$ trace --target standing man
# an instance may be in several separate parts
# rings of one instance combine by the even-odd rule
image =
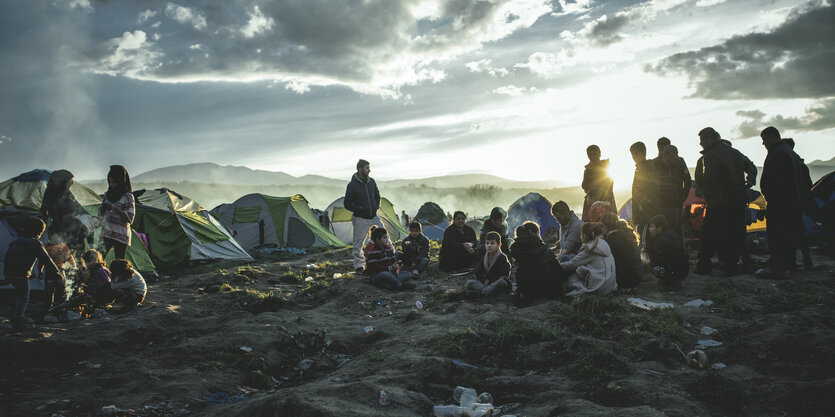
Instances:
[[[796,269],[796,253],[803,233],[802,212],[802,203],[808,199],[809,188],[800,185],[810,183],[806,169],[803,161],[781,137],[777,129],[770,126],[761,132],[762,143],[768,151],[763,167],[760,187],[768,203],[766,212],[768,237],[770,252],[769,266],[757,273],[778,272],[790,272]]]
[[[582,185],[583,190],[586,194],[582,215],[582,221],[588,221],[589,208],[597,201],[592,201],[591,195],[593,190],[597,190],[600,200],[609,202],[611,206],[616,208],[613,191],[613,182],[608,173],[609,159],[601,160],[601,149],[596,145],[591,145],[586,149],[589,162],[585,167]]]
[[[656,205],[658,214],[664,215],[667,219],[670,227],[679,237],[682,233],[682,216],[683,204],[689,194],[691,187],[691,176],[684,160],[678,156],[678,149],[673,145],[668,145],[663,149],[661,163],[657,166],[658,174],[658,183]]]
[[[380,205],[380,194],[375,181],[370,176],[370,163],[362,158],[356,164],[357,171],[347,186],[344,202],[344,207],[353,213],[352,219],[353,233],[353,242],[352,257],[356,273],[363,273],[365,266],[365,258],[362,250],[370,228],[373,225],[384,227],[377,213]]]
[[[671,145],[670,139],[666,137],[662,137],[657,140],[656,144],[658,151],[658,156],[652,160],[655,165],[659,167],[663,166],[663,151],[667,146]]]
[[[700,143],[703,149],[701,158],[695,173],[695,180],[704,193],[706,204],[705,219],[701,227],[699,260],[694,273],[705,275],[712,271],[712,256],[717,253],[724,273],[727,277],[739,273],[739,261],[745,242],[746,227],[745,223],[746,197],[745,157],[737,150],[722,142],[719,133],[709,126],[699,131]]]
[[[657,214],[655,204],[657,189],[657,171],[654,162],[646,159],[647,150],[645,144],[639,141],[630,146],[630,152],[636,167],[633,179],[632,192],[632,223],[640,238],[640,247],[645,250],[648,236],[649,219]]]

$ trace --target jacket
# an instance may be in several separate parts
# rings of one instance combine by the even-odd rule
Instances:
[[[475,232],[470,226],[464,225],[462,233],[459,233],[454,224],[447,227],[444,232],[441,248],[439,254],[439,269],[444,272],[453,272],[462,269],[472,267],[475,261],[475,255],[470,253],[463,247],[463,243],[470,242],[475,250],[477,242]]]
[[[374,242],[370,241],[363,250],[365,256],[366,268],[365,266],[366,272],[370,275],[380,272],[388,271],[398,273],[399,268],[395,254],[394,248],[390,246],[383,248],[377,248]]]
[[[606,296],[617,289],[615,261],[608,243],[602,237],[598,237],[583,244],[579,253],[569,260],[560,264],[564,270],[574,272],[569,278],[568,283],[572,290],[567,293],[568,296],[576,296],[586,293],[594,293]]]
[[[657,166],[657,182],[658,186],[657,191],[656,206],[659,208],[682,208],[684,202],[687,198],[692,185],[692,181],[690,173],[683,159],[679,158],[679,163],[675,167],[671,168],[664,164]]]
[[[590,161],[585,167],[583,179],[581,186],[587,195],[593,189],[601,190],[603,194],[600,200],[611,202],[612,207],[616,207],[613,191],[613,182],[608,173],[609,159],[602,160]],[[585,221],[586,212],[595,201],[590,201],[587,197],[584,202],[583,215],[583,220]]]
[[[4,265],[4,276],[7,278],[30,278],[32,269],[36,260],[51,273],[57,274],[59,270],[48,254],[42,242],[31,238],[19,237],[10,243],[5,254]]]
[[[373,178],[369,177],[366,181],[362,181],[355,172],[346,189],[344,203],[344,207],[348,210],[352,212],[354,216],[367,219],[374,219],[380,206],[380,194],[377,185]]]
[[[402,244],[402,259],[405,264],[414,263],[424,258],[428,259],[429,247],[429,239],[424,235],[422,234],[415,238],[410,235],[403,239]]]
[[[608,244],[615,261],[616,271],[616,279],[618,288],[632,288],[638,285],[641,281],[643,275],[643,271],[641,263],[640,249],[633,239],[628,236],[621,230],[613,230],[605,234],[604,238]]]
[[[695,180],[703,192],[707,207],[722,208],[738,208],[746,205],[746,197],[744,191],[746,187],[746,157],[737,150],[721,142],[717,142],[701,152],[702,156],[695,172]]]
[[[656,238],[651,243],[648,248],[648,252],[652,266],[662,266],[672,270],[673,275],[683,279],[689,271],[689,258],[682,241],[681,237],[672,230],[665,230]]]
[[[581,231],[583,222],[572,212],[569,222],[565,225],[560,225],[559,238],[560,253],[563,255],[568,254],[574,254],[578,252],[582,244],[581,237]]]
[[[510,251],[517,266],[516,279],[518,290],[527,295],[539,295],[548,297],[561,295],[564,281],[566,275],[557,260],[555,255],[542,240],[539,236],[519,236],[511,246]]]
[[[651,160],[645,160],[636,163],[636,167],[633,178],[632,191],[632,220],[634,224],[645,224],[655,213],[655,201],[657,197],[657,175],[656,164]]]
[[[475,279],[486,285],[489,285],[499,279],[508,277],[510,272],[510,264],[506,255],[499,251],[497,254],[495,259],[489,269],[487,269],[487,253],[476,263],[474,274]]]
[[[811,180],[804,162],[784,141],[780,141],[768,147],[768,153],[764,162],[760,188],[769,205],[769,209],[773,208],[780,209],[785,208],[800,209],[802,203],[809,201],[810,187]]]

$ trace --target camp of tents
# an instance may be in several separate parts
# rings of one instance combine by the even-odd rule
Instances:
[[[340,197],[330,204],[325,211],[327,214],[330,224],[330,231],[340,240],[345,244],[351,244],[353,240],[353,226],[351,221],[352,213],[344,208],[344,197]],[[406,237],[408,233],[401,224],[399,217],[396,212],[392,203],[382,196],[377,214],[393,241],[397,241]]]

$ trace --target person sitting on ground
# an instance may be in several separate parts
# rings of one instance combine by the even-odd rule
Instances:
[[[416,286],[409,281],[412,276],[411,272],[401,271],[396,256],[394,248],[391,243],[387,230],[383,227],[372,225],[369,230],[370,240],[363,250],[366,265],[365,269],[371,284],[392,290],[401,290],[412,289]]]
[[[54,282],[54,288],[58,295],[52,302],[61,303],[60,296],[63,292],[64,286],[64,279],[59,270],[46,251],[42,242],[38,240],[43,233],[46,227],[45,223],[39,218],[29,218],[24,221],[20,236],[9,244],[4,259],[4,272],[5,280],[14,287],[15,305],[10,321],[14,332],[19,332],[25,329],[24,318],[29,299],[31,272],[37,260],[46,271],[46,279]]]
[[[147,285],[142,275],[135,271],[132,267],[130,261],[123,259],[114,259],[110,265],[110,270],[112,279],[111,286],[114,298],[123,306],[122,312],[127,312],[132,310],[144,301],[147,293]]]
[[[553,215],[560,224],[559,239],[555,248],[559,250],[556,258],[561,262],[565,261],[578,253],[582,244],[581,239],[581,228],[583,223],[569,207],[564,201],[557,201],[552,207],[551,211]]]
[[[412,278],[418,278],[420,274],[427,268],[429,261],[429,240],[422,232],[422,225],[418,222],[413,222],[409,224],[409,234],[402,242],[402,250],[400,260],[404,269],[411,270]]]
[[[581,219],[588,222],[587,216],[593,202],[587,193],[594,189],[599,190],[602,194],[601,200],[608,201],[613,207],[616,206],[613,191],[613,182],[608,173],[609,163],[609,159],[601,160],[601,149],[596,145],[589,145],[586,150],[589,161],[584,170],[584,174],[581,186],[586,194]]]
[[[49,237],[49,243],[45,245],[45,249],[59,270],[63,271],[69,269],[77,269],[77,264],[67,244],[62,242],[58,235],[53,235]]]
[[[609,246],[615,261],[616,271],[616,279],[618,288],[627,290],[633,288],[639,284],[643,276],[643,271],[641,262],[640,251],[635,234],[627,222],[618,219],[617,215],[611,213],[604,215],[601,222],[604,227],[604,238]]]
[[[466,220],[466,214],[461,211],[456,211],[453,216],[453,224],[447,227],[443,234],[443,238],[439,256],[439,269],[444,272],[455,272],[473,267],[475,262],[476,236],[474,230],[469,226],[465,224]]]
[[[617,213],[616,208],[611,205],[608,201],[601,200],[602,194],[599,189],[591,189],[588,194],[590,200],[594,201],[591,205],[588,215],[589,222],[599,222],[603,216],[609,213]]]
[[[517,288],[514,297],[524,303],[540,297],[555,298],[561,296],[566,275],[554,254],[541,239],[539,227],[536,223],[528,221],[515,229],[515,240],[510,249],[517,267],[516,272],[516,278]]]
[[[652,243],[648,250],[653,273],[659,280],[659,289],[666,291],[681,289],[681,281],[686,278],[689,271],[689,259],[680,234],[670,229],[667,218],[662,215],[656,215],[649,220],[649,232],[653,236]]]
[[[605,296],[611,293],[617,289],[615,261],[608,243],[603,238],[604,226],[600,223],[584,223],[582,227],[582,238],[583,244],[579,253],[566,262],[561,262],[560,266],[565,270],[573,273],[568,280],[569,291],[566,295],[575,297],[585,293],[592,293]]]
[[[507,216],[507,212],[503,209],[499,207],[495,207],[491,210],[490,217],[483,224],[480,232],[479,245],[477,252],[477,259],[480,259],[484,255],[486,242],[486,235],[490,232],[495,232],[499,234],[502,243],[501,250],[505,255],[509,255],[509,248],[512,242],[508,241],[508,226],[506,220]]]
[[[509,288],[508,283],[510,268],[510,264],[505,254],[500,251],[501,245],[501,236],[495,230],[487,233],[484,239],[485,247],[485,253],[481,259],[477,262],[474,274],[474,279],[466,281],[466,291],[469,296],[488,296],[504,292]]]
[[[84,253],[83,258],[86,267],[85,280],[85,293],[93,298],[95,306],[99,307],[107,304],[114,300],[111,287],[111,275],[110,271],[107,267],[101,253],[93,248]]]

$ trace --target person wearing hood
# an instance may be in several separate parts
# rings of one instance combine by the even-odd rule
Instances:
[[[582,215],[582,221],[588,221],[588,212],[592,204],[596,201],[590,201],[589,194],[591,190],[597,189],[600,193],[600,200],[608,201],[612,207],[617,207],[615,201],[613,191],[613,182],[608,173],[609,159],[601,160],[601,149],[596,145],[590,145],[587,149],[587,154],[589,162],[585,167],[582,185],[583,190],[586,194]]]
[[[125,259],[127,248],[131,243],[131,226],[135,217],[135,199],[133,194],[129,175],[125,167],[118,165],[112,165],[107,175],[108,189],[100,206],[98,213],[102,220],[102,231],[101,236],[104,247],[105,256],[113,248],[116,259]]]
[[[553,252],[541,239],[539,227],[536,223],[528,221],[515,229],[515,240],[510,249],[517,267],[516,274],[516,290],[514,297],[522,303],[527,303],[534,299],[541,297],[554,298],[561,296],[566,275]]]
[[[51,222],[47,230],[48,236],[57,235],[61,241],[66,243],[77,258],[84,250],[84,241],[90,231],[78,217],[87,214],[71,192],[71,188],[74,183],[73,174],[66,170],[56,170],[50,176],[43,198],[41,206],[41,212],[50,218]]]
[[[556,247],[559,251],[556,258],[561,261],[565,261],[578,253],[582,244],[581,239],[581,230],[583,223],[569,207],[564,201],[557,201],[551,208],[552,214],[560,225],[559,238]]]
[[[616,278],[615,261],[610,248],[603,236],[604,226],[600,223],[584,223],[582,227],[582,238],[583,244],[579,253],[566,262],[561,262],[560,266],[565,270],[573,273],[568,280],[569,291],[566,295],[575,297],[585,293],[592,293],[605,296],[610,294],[618,288]]]
[[[634,230],[629,226],[627,222],[618,219],[617,215],[610,213],[602,217],[601,222],[604,226],[604,238],[608,244],[615,260],[616,272],[616,277],[618,288],[627,289],[633,288],[641,282],[643,275],[643,269],[641,261],[640,249],[637,242]]]
[[[363,273],[366,265],[363,247],[368,235],[371,226],[385,227],[377,214],[380,204],[381,197],[375,180],[370,177],[370,162],[360,158],[356,166],[357,170],[347,186],[344,201],[344,207],[352,213],[353,241],[352,258],[354,267],[357,273]]]
[[[470,226],[466,225],[466,214],[461,211],[456,211],[453,215],[453,223],[445,229],[439,253],[439,268],[441,271],[451,273],[474,267],[476,259],[476,249],[477,242],[475,232]]]
[[[491,232],[497,232],[501,239],[500,251],[506,255],[509,255],[509,248],[512,243],[508,238],[507,212],[503,209],[499,207],[494,207],[491,211],[490,216],[487,221],[484,222],[481,229],[479,239],[479,247],[477,253],[477,259],[480,259],[485,254],[486,238],[487,234]],[[508,259],[512,262],[512,258]]]

